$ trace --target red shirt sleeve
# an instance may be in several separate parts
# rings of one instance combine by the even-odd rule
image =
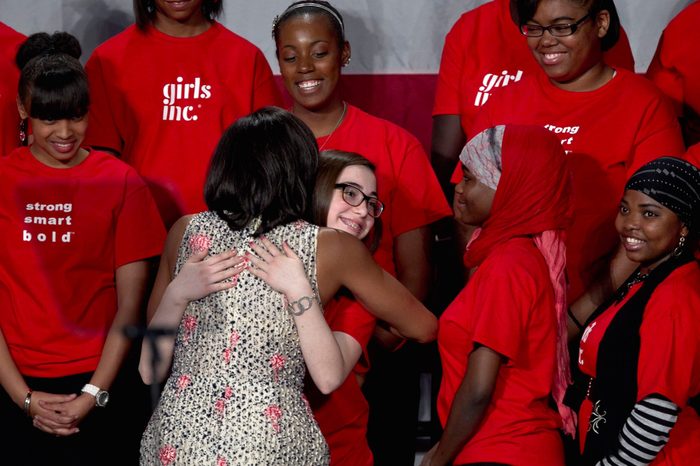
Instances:
[[[132,169],[127,176],[124,203],[117,219],[115,247],[115,267],[119,267],[128,263],[157,256],[161,253],[165,238],[165,230],[155,203],[148,188],[141,178]]]
[[[700,340],[698,336],[700,329],[698,323],[700,319],[700,295],[696,292],[688,292],[690,287],[699,283],[681,283],[677,282],[665,283],[659,286],[652,296],[646,308],[642,325],[640,330],[641,344],[639,359],[637,400],[654,393],[658,393],[668,398],[680,407],[686,406],[688,399],[697,394],[700,389]],[[680,269],[666,280],[674,279]],[[697,280],[697,274],[692,276]]]
[[[90,96],[89,125],[85,141],[86,145],[98,148],[107,148],[121,154],[123,147],[123,140],[118,131],[114,117],[106,81],[103,70],[98,48],[88,61],[85,67],[86,73],[88,77]]]
[[[640,122],[633,149],[632,157],[627,174],[627,179],[640,167],[650,161],[662,156],[681,156],[685,150],[679,123],[668,100],[659,93],[658,97],[647,109]]]
[[[283,107],[283,101],[273,77],[271,69],[266,59],[260,50],[256,50],[255,61],[255,76],[252,107],[255,110],[268,106],[274,106]]]

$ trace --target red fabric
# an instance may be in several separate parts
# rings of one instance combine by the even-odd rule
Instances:
[[[0,325],[12,358],[23,375],[41,377],[58,377],[95,370],[102,352],[104,341],[117,309],[115,270],[120,266],[160,254],[165,233],[149,190],[134,170],[110,155],[94,151],[78,166],[66,169],[55,169],[38,162],[26,148],[19,148],[0,161],[0,279]]]
[[[626,179],[641,165],[662,155],[678,155],[684,152],[679,126],[670,104],[647,80],[624,70],[618,70],[615,77],[603,87],[591,92],[568,92],[554,86],[545,77],[533,77],[511,86],[492,97],[479,114],[471,132],[475,134],[484,129],[501,124],[529,124],[542,125],[559,137],[566,152],[572,175],[574,222],[567,232],[567,269],[570,286],[568,294],[570,302],[579,297],[603,267],[607,267],[607,256],[617,247],[619,240],[613,224]],[[453,181],[459,180],[456,172]]]
[[[446,37],[441,61],[433,115],[460,115],[464,132],[470,138],[476,134],[471,127],[479,108],[498,89],[519,81],[526,76],[543,73],[528,47],[526,40],[510,17],[509,0],[494,0],[463,14],[450,31]],[[634,71],[634,61],[626,34],[622,30],[620,40],[605,56],[606,61],[614,67]]]
[[[695,120],[700,120],[700,55],[697,50],[697,46],[700,42],[700,29],[697,24],[700,20],[700,2],[695,1],[682,10],[666,27],[659,41],[656,53],[647,72],[647,76],[674,102],[678,116],[684,113],[683,106],[687,106],[695,116]],[[691,142],[700,142],[700,127],[694,127],[691,135]],[[694,121],[696,126],[700,121]]]
[[[454,460],[454,464],[477,462],[497,462],[520,466],[563,465],[563,456],[560,437],[558,432],[559,416],[548,405],[551,382],[555,370],[556,352],[556,327],[552,287],[545,260],[529,238],[513,238],[495,246],[490,254],[480,265],[465,287],[442,315],[439,322],[438,343],[443,370],[442,384],[438,395],[437,406],[441,422],[445,424],[455,395],[468,369],[468,357],[477,342],[507,357],[508,362],[500,367],[493,395],[483,420],[474,434]]]
[[[311,384],[306,384],[306,393],[316,419],[329,446],[332,466],[373,466],[373,457],[366,438],[369,407],[357,381],[355,371],[352,371],[343,384],[329,395],[323,395]],[[373,333],[376,319],[353,300],[344,296],[324,306],[324,316],[331,330],[348,334],[360,344],[363,354],[366,355],[367,345]]]
[[[638,389],[636,402],[654,393],[664,395],[682,409],[677,422],[672,430],[668,443],[651,464],[655,466],[690,465],[700,457],[700,415],[686,404],[688,399],[700,393],[700,299],[700,264],[692,262],[675,271],[657,287],[646,306],[640,331],[641,342],[637,380]],[[595,364],[598,345],[607,326],[604,320],[609,322],[619,306],[608,310],[593,322],[599,322],[582,345],[584,364],[579,366],[591,376],[591,364]],[[582,416],[581,422],[586,422]]]
[[[392,122],[405,129],[411,134],[416,136],[426,151],[430,151],[431,139],[431,111],[434,100],[437,74],[345,74],[339,82],[341,93],[348,102],[352,102],[355,106],[372,115]],[[293,102],[286,91],[282,77],[276,74],[275,80],[285,102],[285,108],[291,108]],[[407,99],[408,94],[411,98]]]
[[[555,310],[557,317],[558,339],[557,361],[558,369],[552,381],[553,394],[559,406],[566,432],[573,435],[575,422],[569,409],[563,406],[563,398],[567,385],[571,383],[566,334],[566,285],[564,271],[566,252],[562,231],[571,224],[570,174],[567,169],[563,150],[557,138],[543,127],[506,126],[501,147],[501,174],[489,216],[476,239],[470,242],[465,255],[465,262],[468,267],[475,267],[481,264],[497,245],[511,238],[522,236],[532,236],[535,244],[544,257],[555,294]]]
[[[632,286],[623,300],[614,304],[604,311],[601,315],[588,325],[584,331],[579,345],[578,362],[579,367],[582,372],[592,377],[596,376],[596,371],[599,345],[608,327],[618,312],[641,287],[641,282]]]
[[[19,145],[19,127],[20,119],[17,107],[16,98],[18,91],[19,70],[15,63],[15,56],[18,48],[27,37],[0,22],[0,156],[6,155]]]
[[[386,206],[381,218],[384,230],[379,247],[373,257],[388,272],[395,274],[393,255],[394,239],[401,234],[427,225],[441,218],[453,215],[437,181],[426,154],[417,139],[405,130],[394,124],[368,114],[352,105],[348,105],[347,113],[340,126],[329,136],[317,139],[318,145],[326,150],[334,149],[359,153],[375,164],[379,197]]]
[[[502,171],[489,216],[481,229],[480,235],[469,246],[465,255],[465,264],[469,267],[475,267],[481,264],[492,251],[495,246],[510,238],[538,234],[548,230],[566,229],[570,222],[570,193],[569,182],[571,177],[567,169],[563,150],[558,140],[543,128],[526,126],[508,125],[505,130],[501,151]]]
[[[249,42],[215,22],[206,32],[192,38],[179,38],[168,36],[149,26],[145,33],[133,26],[99,46],[87,62],[86,69],[90,82],[92,103],[86,144],[109,148],[121,153],[122,159],[137,169],[151,187],[164,220],[169,224],[181,215],[205,210],[203,186],[210,158],[223,131],[238,118],[266,105],[281,105],[281,99],[272,77],[270,68],[261,52]],[[181,110],[180,121],[173,120]]]

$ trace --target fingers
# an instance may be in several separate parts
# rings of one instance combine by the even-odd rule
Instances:
[[[47,433],[58,436],[67,436],[72,435],[80,431],[77,427],[71,427],[64,425],[57,424],[46,419],[40,416],[35,416],[33,420],[33,426]]]
[[[201,249],[195,249],[187,260],[187,262],[194,263],[200,262],[204,260],[206,257],[208,253],[208,248],[205,248]]]
[[[296,254],[291,248],[286,241],[284,241],[282,247],[283,245],[283,250],[285,254],[289,257],[299,260],[299,258]]]

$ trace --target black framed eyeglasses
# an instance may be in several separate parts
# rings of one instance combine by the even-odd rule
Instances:
[[[337,183],[334,188],[342,190],[342,199],[349,205],[355,207],[361,205],[361,203],[366,201],[368,213],[372,217],[377,218],[381,215],[384,209],[384,205],[377,197],[365,195],[358,187],[345,183]]]
[[[548,26],[544,26],[531,24],[524,24],[520,25],[520,30],[522,34],[528,37],[539,37],[543,36],[545,31],[548,31],[553,37],[563,37],[575,34],[581,24],[592,17],[591,12],[588,12],[585,16],[573,23],[559,24],[553,24]]]

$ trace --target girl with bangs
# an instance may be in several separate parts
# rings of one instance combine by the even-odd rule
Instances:
[[[33,143],[15,150],[0,162],[0,242],[3,260],[0,266],[0,405],[1,415],[0,437],[14,448],[7,450],[13,464],[126,464],[135,460],[137,450],[124,433],[140,430],[132,399],[125,396],[125,380],[117,377],[131,344],[121,329],[137,322],[144,301],[148,277],[148,259],[160,254],[165,233],[149,190],[133,169],[110,155],[82,147],[88,123],[87,114],[90,103],[87,78],[78,60],[81,52],[77,39],[65,33],[31,35],[16,54],[20,72],[18,110],[33,132]]]

